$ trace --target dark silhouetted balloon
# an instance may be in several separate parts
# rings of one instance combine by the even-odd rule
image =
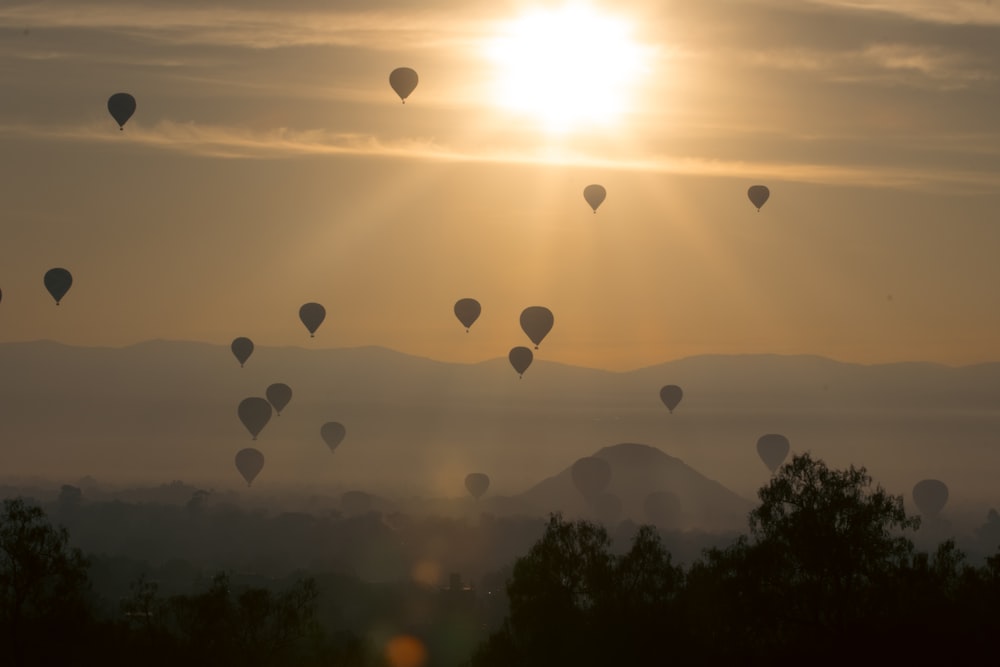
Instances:
[[[585,186],[583,193],[584,193],[584,197],[595,213],[597,209],[606,198],[606,191],[603,186],[596,184]]]
[[[761,459],[773,474],[781,466],[788,454],[790,449],[790,444],[785,436],[778,434],[767,434],[760,437],[757,442],[757,450]]]
[[[477,500],[486,492],[490,484],[490,479],[485,473],[469,473],[465,479],[465,486],[469,493]]]
[[[270,419],[272,414],[272,408],[267,399],[259,397],[251,397],[243,399],[238,406],[238,415],[241,421],[251,434],[254,440]]]
[[[534,344],[536,350],[541,342],[550,331],[554,323],[554,317],[552,313],[548,308],[540,306],[532,306],[523,310],[520,316],[520,324],[522,329]]]
[[[346,430],[344,426],[338,422],[328,422],[323,424],[320,430],[321,436],[332,452],[333,452],[342,441],[346,434]]]
[[[107,106],[110,113],[122,130],[124,125],[132,116],[136,109],[136,102],[134,97],[127,93],[115,93],[108,99]]]
[[[367,513],[372,507],[374,503],[374,499],[370,494],[356,490],[344,492],[341,497],[341,505],[345,512],[349,514],[355,515]]]
[[[268,386],[265,394],[269,402],[273,407],[279,416],[282,410],[287,406],[291,399],[292,395],[292,390],[287,384],[281,383],[275,383]]]
[[[760,185],[753,185],[748,190],[748,196],[753,205],[759,210],[765,204],[769,197],[769,190],[766,186]]]
[[[53,268],[46,272],[44,276],[44,284],[47,290],[54,299],[58,306],[61,300],[72,286],[73,279],[69,271],[63,268]]]
[[[264,462],[263,454],[258,450],[254,448],[245,448],[236,453],[235,463],[238,470],[244,478],[249,486],[263,468]]]
[[[509,353],[509,360],[514,369],[518,372],[519,376],[523,377],[523,374],[531,364],[533,360],[533,354],[530,348],[519,346],[511,349]]]
[[[405,104],[405,100],[412,92],[418,84],[418,75],[413,69],[406,67],[402,67],[394,70],[390,73],[389,81],[391,86]]]
[[[939,480],[933,479],[926,479],[919,482],[914,486],[912,491],[913,499],[922,515],[932,517],[938,514],[944,507],[948,499],[949,493],[947,486]]]
[[[681,505],[677,496],[669,491],[656,491],[649,494],[645,497],[643,507],[646,518],[660,528],[676,527],[679,522]]]
[[[666,385],[661,388],[660,393],[661,400],[671,413],[677,406],[680,402],[683,396],[682,389],[676,385]]]
[[[251,339],[244,337],[239,337],[232,340],[231,347],[232,352],[242,367],[251,355],[254,349],[254,345]]]
[[[309,332],[312,338],[315,332],[324,321],[326,314],[325,308],[319,303],[310,302],[305,304],[300,307],[299,314],[300,319]]]
[[[588,500],[595,498],[604,491],[610,482],[612,474],[610,465],[605,459],[597,457],[584,457],[576,461],[571,468],[571,475],[574,483],[579,492]]]
[[[464,298],[457,301],[454,306],[454,312],[456,316],[468,332],[473,323],[477,320],[481,313],[481,306],[477,300],[470,298]]]

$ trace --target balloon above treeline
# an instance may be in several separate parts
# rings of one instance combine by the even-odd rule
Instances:
[[[413,69],[406,67],[402,67],[396,69],[391,72],[389,78],[390,84],[393,89],[401,99],[404,104],[407,97],[411,94],[418,84],[418,75]]]
[[[136,109],[136,101],[134,97],[127,93],[115,93],[108,99],[107,106],[108,110],[111,115],[120,126],[120,130],[124,130],[124,125],[132,116]]]
[[[299,315],[300,319],[309,332],[311,337],[314,337],[315,332],[324,321],[326,314],[325,308],[319,303],[310,302],[302,305],[299,311]]]
[[[231,347],[232,352],[242,368],[253,352],[254,346],[252,340],[246,337],[239,337],[232,340]]]
[[[683,396],[683,391],[678,385],[666,385],[661,388],[660,393],[661,400],[668,409],[671,414],[680,402]]]
[[[287,384],[281,383],[275,383],[268,386],[265,393],[267,399],[278,415],[279,417],[282,410],[287,406],[291,399],[292,395],[292,390]]]
[[[465,479],[465,486],[469,493],[477,500],[488,490],[490,483],[489,477],[483,473],[469,473]]]
[[[571,474],[574,484],[580,493],[588,500],[596,499],[598,495],[603,492],[610,482],[612,474],[610,465],[605,459],[597,457],[584,457],[576,461],[571,468]]]
[[[592,184],[585,187],[583,193],[585,199],[592,209],[595,214],[597,209],[606,198],[606,191],[603,186],[596,184]]]
[[[346,435],[346,429],[340,422],[327,422],[322,425],[320,431],[321,436],[332,452],[336,449],[336,448],[343,440]]]
[[[753,185],[748,190],[748,197],[753,205],[759,210],[767,201],[770,193],[768,187],[761,185]]]
[[[778,434],[767,434],[760,437],[757,442],[757,450],[761,459],[773,474],[782,465],[790,450],[790,446],[789,442],[785,436]]]
[[[255,440],[260,432],[269,421],[272,414],[272,408],[270,403],[266,398],[256,397],[242,399],[238,407],[238,414],[239,418]]]
[[[551,329],[554,323],[554,317],[552,313],[548,308],[540,306],[531,306],[523,310],[520,316],[520,324],[522,329],[529,338],[535,345],[536,349]]]
[[[470,298],[462,298],[455,303],[454,308],[455,315],[468,332],[471,327],[481,314],[481,305],[477,300]]]
[[[533,360],[533,354],[530,348],[522,346],[518,346],[511,349],[508,356],[512,366],[519,375],[519,377],[523,377],[523,374],[531,364]]]
[[[72,285],[73,279],[71,273],[67,270],[63,268],[53,268],[45,273],[43,280],[45,287],[55,301],[57,306],[69,290]]]
[[[917,483],[913,488],[912,493],[914,501],[922,515],[930,517],[936,516],[944,508],[949,496],[949,492],[947,486],[939,480],[935,479],[926,479]]]
[[[249,486],[263,468],[264,462],[263,454],[258,450],[254,448],[245,448],[236,453],[235,463],[238,470],[244,478]]]

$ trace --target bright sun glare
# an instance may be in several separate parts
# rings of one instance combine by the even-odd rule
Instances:
[[[497,105],[532,118],[548,132],[561,133],[597,126],[614,127],[631,107],[635,87],[646,66],[646,51],[632,36],[633,26],[625,19],[582,5],[568,5],[558,8],[535,9],[503,25],[498,35],[486,45],[486,55],[496,68],[497,80],[495,91]]]

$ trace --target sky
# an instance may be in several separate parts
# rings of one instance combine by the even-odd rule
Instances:
[[[959,365],[998,360],[1000,249],[1000,3],[947,0],[852,1],[666,0],[604,2],[428,1],[145,2],[5,2],[0,9],[0,221],[0,342],[46,339],[84,346],[122,346],[156,338],[228,343],[244,335],[260,346],[345,347],[376,345],[445,361],[470,362],[505,356],[512,346],[528,344],[517,317],[529,305],[550,307],[556,323],[538,353],[553,361],[623,371],[696,354],[816,354],[864,364],[917,360]],[[58,307],[43,289],[42,274],[56,266],[71,270],[75,284]],[[138,109],[121,131],[107,111],[107,98],[118,91],[134,95]],[[420,82],[403,105],[387,79],[396,67],[413,67]],[[305,302],[323,303],[328,317],[312,339],[297,316]],[[467,334],[451,310],[456,300],[479,299],[483,313]],[[592,183],[604,185],[608,197],[594,213],[581,194]],[[745,194],[754,183],[767,185],[772,195],[758,213]]]

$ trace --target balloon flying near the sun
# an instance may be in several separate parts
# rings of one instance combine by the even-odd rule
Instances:
[[[45,273],[43,280],[45,286],[47,290],[58,305],[72,285],[73,279],[71,273],[67,270],[63,268],[53,268]]]
[[[111,115],[119,125],[121,131],[124,129],[124,125],[132,116],[136,109],[136,102],[134,97],[127,93],[116,93],[111,96],[107,103],[108,110]]]
[[[232,352],[242,367],[251,355],[254,349],[254,345],[251,339],[244,337],[238,337],[232,341],[231,346]]]
[[[465,486],[469,493],[477,500],[486,492],[490,484],[490,479],[485,473],[469,473],[465,479]]]
[[[603,186],[596,184],[585,186],[583,193],[585,199],[592,209],[595,214],[597,209],[606,198],[606,191]]]
[[[299,314],[300,319],[310,333],[310,337],[314,337],[315,332],[324,321],[326,314],[325,308],[319,303],[310,302],[305,304],[300,307]]]
[[[765,204],[769,197],[769,189],[763,185],[753,185],[748,190],[748,197],[753,205],[759,210]]]
[[[418,81],[418,75],[413,69],[406,67],[401,67],[392,71],[389,78],[390,84],[393,89],[401,99],[404,104],[406,99],[413,91],[417,85]]]
[[[464,298],[457,301],[454,306],[454,313],[458,319],[468,332],[474,322],[477,320],[481,313],[481,306],[477,300],[470,298]]]

